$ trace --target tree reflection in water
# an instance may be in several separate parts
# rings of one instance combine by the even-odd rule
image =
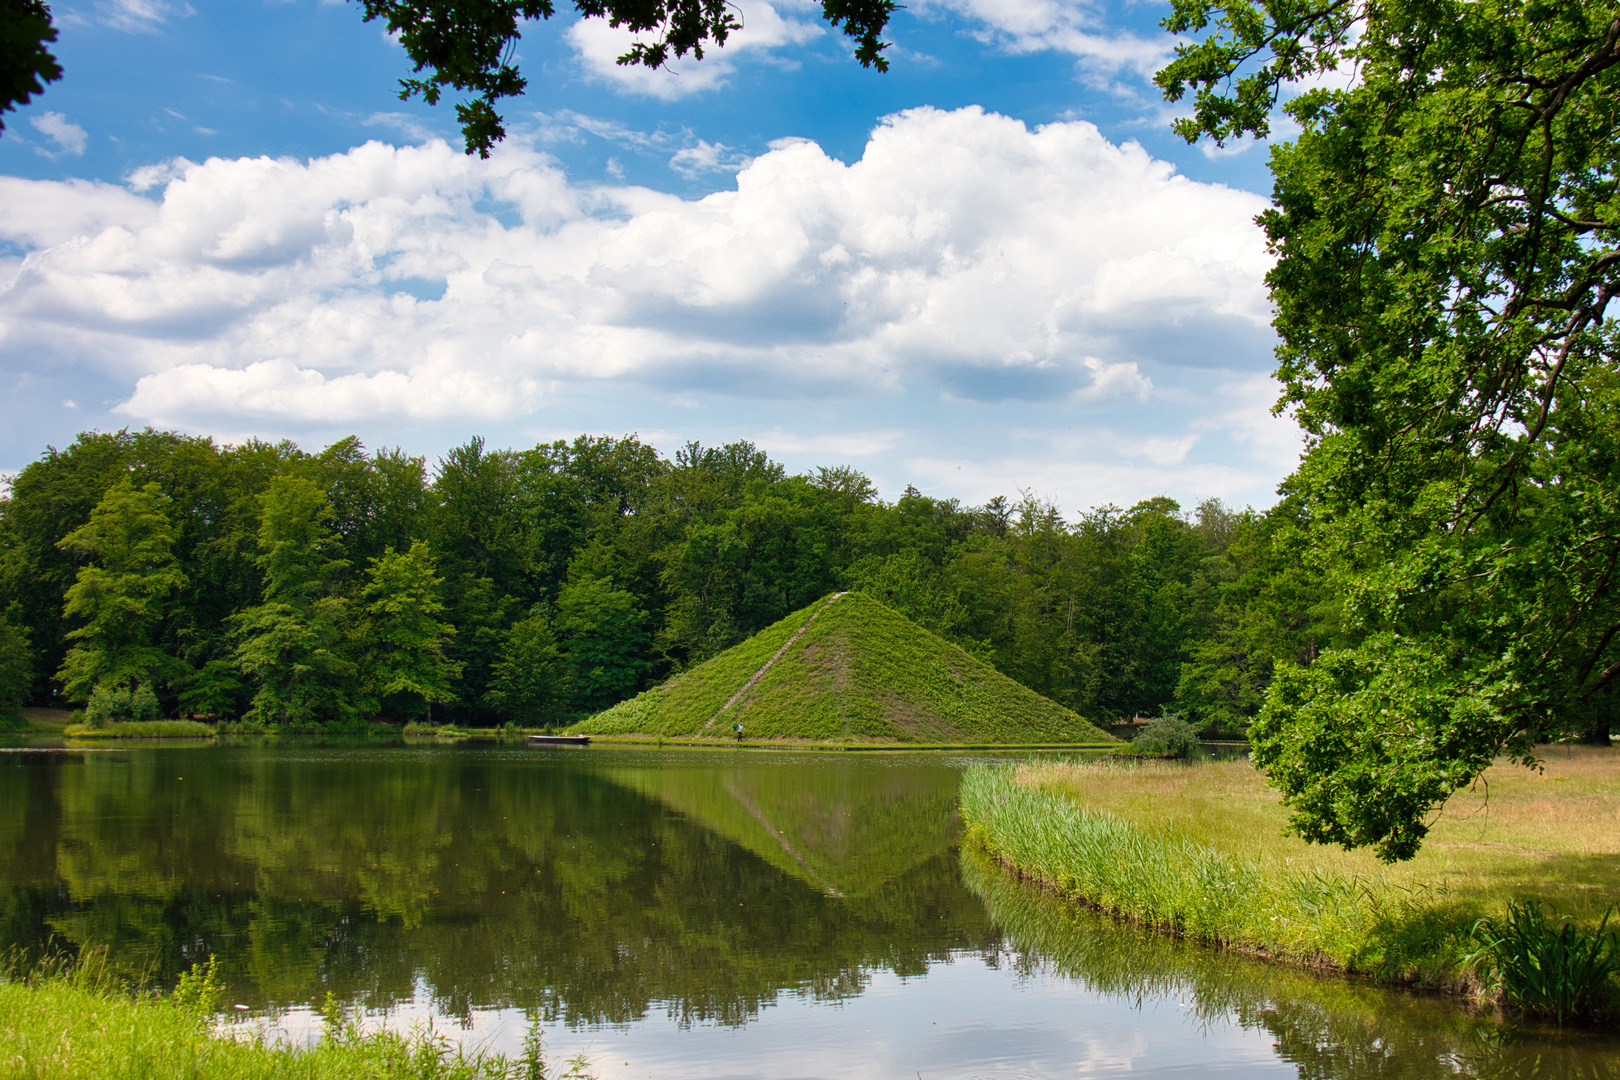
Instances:
[[[1002,934],[1002,962],[1024,973],[1055,972],[1104,993],[1133,999],[1183,1002],[1202,1024],[1233,1023],[1271,1033],[1278,1057],[1295,1065],[1302,1080],[1429,1080],[1440,1077],[1516,1080],[1529,1077],[1604,1080],[1620,1079],[1620,1040],[1594,1032],[1519,1031],[1446,1000],[1406,993],[1194,945],[1117,922],[1014,877],[983,853],[970,847],[961,853],[962,880],[981,900]]]
[[[467,1021],[480,1009],[522,1009],[546,1023],[627,1025],[661,1012],[683,1025],[745,1025],[786,994],[832,1003],[860,996],[876,970],[917,977],[941,960],[976,956],[1017,972],[1051,971],[1119,1001],[1188,1002],[1189,1023],[1264,1031],[1303,1078],[1620,1077],[1616,1044],[1605,1038],[1512,1033],[1452,1005],[1217,953],[1125,928],[1022,884],[972,851],[957,851],[957,761],[940,755],[767,754],[285,744],[0,755],[0,943],[35,952],[102,946],[122,973],[165,986],[196,959],[218,955],[235,1001],[272,1015],[333,994],[341,1001],[378,1011],[429,999],[437,1015]]]
[[[8,755],[0,868],[5,940],[32,950],[104,945],[121,972],[165,984],[200,957],[217,954],[237,1000],[257,1008],[287,1007],[326,994],[373,1009],[405,1002],[425,985],[443,1015],[505,1005],[535,1010],[549,1022],[628,1023],[658,1006],[689,1022],[741,1023],[786,990],[832,1000],[860,993],[870,967],[917,974],[954,950],[988,948],[995,938],[981,905],[961,887],[951,845],[956,772],[945,765],[912,770],[866,760],[773,762],[737,769],[730,754],[711,760],[620,752],[559,761],[545,752],[378,749],[312,750],[242,747],[184,752]]]

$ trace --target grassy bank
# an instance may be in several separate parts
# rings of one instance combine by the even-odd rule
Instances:
[[[1454,796],[1416,860],[1385,868],[1369,854],[1312,846],[1282,835],[1288,813],[1260,774],[1243,761],[1188,766],[1165,763],[1052,763],[970,770],[962,789],[963,817],[976,841],[1003,863],[1065,895],[1111,913],[1189,938],[1286,960],[1456,991],[1480,991],[1480,972],[1464,959],[1479,947],[1470,933],[1479,917],[1500,915],[1510,897],[1540,899],[1590,931],[1620,889],[1615,830],[1620,823],[1620,756],[1609,750],[1554,747],[1541,775],[1503,765],[1487,773],[1488,786]]]
[[[202,722],[191,720],[143,721],[113,722],[100,727],[91,727],[85,724],[70,724],[63,729],[62,734],[66,737],[79,739],[96,738],[204,738],[216,735],[215,728]]]
[[[0,732],[16,731],[21,732],[40,732],[59,733],[67,726],[75,721],[76,714],[69,710],[35,707],[24,707],[8,716],[0,715]]]
[[[543,1080],[548,1075],[583,1076],[583,1061],[566,1074],[547,1073],[535,1028],[524,1055],[515,1059],[487,1053],[467,1052],[427,1030],[409,1034],[362,1031],[354,1019],[335,1010],[328,1017],[324,1039],[312,1047],[297,1048],[215,1033],[213,987],[195,973],[173,997],[133,994],[107,978],[92,963],[76,971],[0,981],[0,1075],[38,1080],[145,1080],[182,1076],[190,1080],[501,1080]]]

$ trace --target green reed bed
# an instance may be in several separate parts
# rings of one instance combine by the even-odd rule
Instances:
[[[193,969],[169,997],[136,993],[116,982],[94,956],[74,969],[50,968],[0,980],[0,1076],[44,1080],[369,1080],[544,1080],[549,1076],[586,1080],[584,1059],[570,1061],[567,1073],[549,1072],[540,1051],[538,1027],[532,1030],[523,1054],[516,1058],[460,1048],[428,1028],[407,1033],[362,1030],[356,1018],[337,1007],[328,1007],[323,1038],[311,1047],[294,1047],[221,1033],[214,1015],[218,1002],[211,969]]]
[[[1236,857],[1182,835],[1147,830],[1108,811],[1087,809],[1060,793],[1020,784],[1013,766],[979,766],[965,773],[959,798],[970,837],[1006,865],[1064,895],[1120,917],[1197,941],[1301,963],[1366,974],[1385,980],[1457,987],[1474,979],[1464,960],[1472,951],[1471,926],[1484,912],[1442,890],[1401,887],[1380,878],[1351,877]]]

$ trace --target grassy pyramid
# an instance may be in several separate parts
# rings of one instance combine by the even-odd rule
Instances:
[[[829,595],[704,663],[573,727],[578,733],[655,735],[667,738],[724,738],[741,722],[748,739],[924,743],[1107,743],[1115,741],[1073,712],[1011,680],[950,643],[861,593]]]

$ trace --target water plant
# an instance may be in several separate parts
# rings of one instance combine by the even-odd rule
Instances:
[[[1614,908],[1607,911],[1595,932],[1586,933],[1567,918],[1552,922],[1541,902],[1527,898],[1510,901],[1501,920],[1478,919],[1472,932],[1481,947],[1468,959],[1484,963],[1494,976],[1492,988],[1507,1002],[1528,1013],[1552,1017],[1560,1027],[1570,1020],[1586,1017],[1608,1005],[1614,991],[1614,977],[1620,973],[1620,934],[1608,927]]]

